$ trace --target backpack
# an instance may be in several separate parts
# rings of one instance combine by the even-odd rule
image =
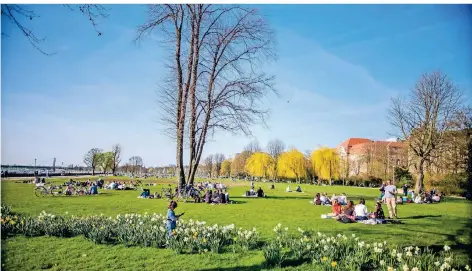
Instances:
[[[337,221],[340,221],[342,223],[353,223],[353,221],[347,217],[343,216]]]

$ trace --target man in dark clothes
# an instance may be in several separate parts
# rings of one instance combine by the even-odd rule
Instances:
[[[257,197],[264,197],[264,193],[261,187],[259,187],[259,189],[257,191]]]

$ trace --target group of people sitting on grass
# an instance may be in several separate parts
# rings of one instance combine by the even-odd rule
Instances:
[[[434,187],[430,192],[424,191],[416,195],[414,191],[409,191],[409,188],[407,184],[402,186],[403,195],[398,196],[396,199],[396,204],[411,203],[415,203],[420,204],[427,203],[425,204],[434,203],[439,203],[443,198],[445,196],[443,192],[439,193],[437,191]],[[379,190],[380,190],[381,194],[380,195],[379,200],[385,202],[385,193],[386,183],[383,183]]]
[[[160,199],[163,197],[158,193],[156,192],[153,194],[150,193],[150,189],[142,189],[141,195],[137,197],[139,198],[146,199]]]
[[[290,185],[288,185],[286,189],[286,192],[292,192],[291,187],[290,189]],[[301,187],[299,186],[296,187],[298,188],[294,191],[297,192],[302,192]]]
[[[229,194],[226,189],[222,189],[224,190],[218,189],[213,192],[212,190],[208,189],[205,194],[204,197],[204,202],[208,204],[224,204],[233,203],[230,201]]]
[[[211,189],[220,189],[218,190],[226,189],[226,187],[223,183],[219,183],[205,182],[204,183],[200,182],[196,185],[196,188],[200,190]]]
[[[94,182],[93,182],[89,180],[84,184],[87,184],[83,186],[81,182],[78,186],[76,182],[71,179],[70,181],[65,183],[66,188],[63,193],[67,196],[71,196],[72,195],[76,192],[81,195],[83,194],[88,195],[96,195],[98,194],[99,184],[103,184],[98,180]],[[77,186],[82,187],[86,187],[85,191],[83,190],[78,190],[74,187]]]
[[[254,191],[254,187],[250,187],[252,188],[248,191],[246,191],[245,196],[248,197],[265,197],[265,194],[261,187],[259,187],[257,191]]]
[[[348,223],[359,222],[367,224],[383,224],[387,222],[382,207],[382,202],[378,201],[375,205],[375,209],[373,212],[369,212],[365,204],[365,199],[361,198],[356,206],[353,201],[348,201],[346,205],[341,205],[336,198],[332,204],[332,212],[326,215],[322,215],[322,218],[332,218],[337,220],[343,223]]]
[[[119,182],[112,180],[113,181],[109,181],[104,187],[105,189],[116,190],[135,190],[137,186],[136,182],[132,181],[126,182]]]
[[[327,195],[327,193],[321,193],[323,194],[317,193],[314,198],[313,203],[315,205],[332,205],[333,202],[336,201],[341,205],[343,205],[343,206],[348,204],[347,197],[345,193],[343,193],[339,196],[336,196],[334,193],[330,199]]]

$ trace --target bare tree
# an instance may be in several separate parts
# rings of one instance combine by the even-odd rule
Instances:
[[[224,154],[220,153],[218,155],[218,153],[214,155],[214,167],[215,169],[216,177],[219,177],[221,173],[221,168],[222,164],[225,159],[225,158]]]
[[[188,183],[192,183],[208,136],[212,136],[217,130],[224,130],[235,134],[240,133],[251,135],[250,127],[258,122],[263,124],[268,111],[261,106],[261,101],[273,88],[274,78],[263,73],[260,65],[265,60],[273,57],[273,33],[255,10],[235,5],[228,6],[214,5],[152,5],[148,7],[149,20],[138,29],[138,39],[159,27],[168,41],[172,41],[174,60],[169,67],[173,80],[168,80],[161,92],[161,100],[168,104],[163,119],[167,126],[165,131],[172,131],[175,135],[177,152],[176,156],[180,188],[185,184],[185,174],[183,164],[184,133],[188,132],[189,158]]]
[[[113,175],[116,175],[116,171],[121,161],[121,147],[119,144],[115,144],[112,148],[112,171]]]
[[[281,154],[285,151],[285,143],[282,141],[278,139],[274,139],[269,141],[266,148],[268,153],[270,154],[274,162],[274,173],[275,175],[274,177],[277,181],[278,176],[277,175],[277,169],[278,159]],[[309,158],[309,154],[308,152],[308,156]]]
[[[132,170],[132,174],[134,174],[138,172],[143,166],[143,161],[141,157],[137,156],[134,156],[129,159],[129,162],[128,162]]]
[[[14,27],[18,28],[21,32],[28,40],[31,45],[44,55],[51,55],[55,53],[47,53],[42,49],[40,47],[40,43],[44,41],[45,38],[37,36],[29,26],[28,28],[26,21],[32,21],[35,19],[40,17],[34,10],[28,9],[26,5],[10,4],[3,4],[1,7],[1,16],[6,18]],[[103,34],[97,28],[100,19],[105,19],[108,15],[109,10],[102,5],[94,4],[70,5],[65,5],[65,7],[72,11],[78,10],[90,21],[99,37]],[[6,33],[2,32],[2,36],[8,36]]]
[[[262,149],[259,144],[259,141],[256,139],[246,145],[243,150],[246,151],[253,153],[254,153],[262,151]]]
[[[97,148],[93,148],[87,152],[84,157],[84,160],[83,160],[87,167],[93,168],[92,169],[92,175],[96,174],[95,173],[95,170],[100,163],[101,155],[103,151],[102,149]]]
[[[211,175],[213,168],[213,162],[214,158],[213,155],[208,155],[204,160],[204,164],[205,172],[211,179],[212,175]]]
[[[392,103],[389,112],[389,119],[391,124],[396,128],[398,137],[405,138],[410,150],[415,158],[415,165],[417,173],[417,177],[415,189],[417,193],[423,189],[424,171],[424,165],[430,158],[432,153],[441,143],[446,132],[452,128],[452,121],[456,113],[461,106],[462,98],[461,93],[455,85],[450,81],[446,75],[439,71],[429,73],[424,73],[409,95],[408,99],[396,98],[392,99]]]

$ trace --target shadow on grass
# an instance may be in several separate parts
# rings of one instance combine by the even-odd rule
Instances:
[[[244,270],[249,271],[256,270],[260,270],[264,268],[264,265],[262,264],[258,264],[260,265],[244,266],[233,267],[223,268],[215,268],[203,269],[199,269],[199,271],[235,271]]]
[[[418,215],[418,216],[402,217],[398,218],[402,220],[405,219],[416,219],[431,218],[435,218],[442,217],[442,215]]]

